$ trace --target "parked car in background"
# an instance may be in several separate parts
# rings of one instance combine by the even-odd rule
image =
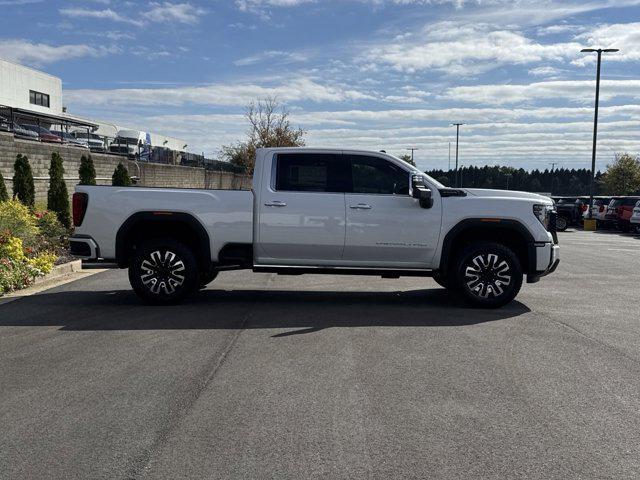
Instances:
[[[583,211],[583,208],[586,204],[588,209],[588,197],[585,201],[585,197],[553,197],[556,206],[557,216],[556,227],[558,231],[563,231],[570,226],[577,226],[581,224]]]
[[[22,125],[15,123],[14,125],[13,132],[15,137],[32,140],[39,141],[40,139],[39,135],[37,132],[30,130],[26,128]]]
[[[52,133],[60,138],[63,144],[67,144],[67,145],[85,148],[88,148],[86,143],[82,142],[77,139],[71,134],[67,132],[56,131],[52,131]]]
[[[133,130],[119,130],[117,135],[109,147],[109,151],[116,154],[125,155],[130,158],[138,158],[144,161],[148,161],[150,153],[151,141],[150,134],[141,131]]]
[[[106,148],[105,141],[99,135],[92,133],[88,133],[84,131],[77,130],[71,133],[77,141],[82,142],[86,146],[93,152],[100,153],[106,152]]]
[[[596,220],[598,226],[601,226],[602,222],[604,222],[607,209],[607,207],[611,201],[612,197],[594,197],[592,208],[592,218]],[[586,205],[585,203],[586,208],[583,207],[583,220],[589,218],[588,199]]]
[[[640,197],[619,197],[612,200],[607,209],[606,220],[623,232],[629,232],[631,228],[630,220],[635,206]]]
[[[635,229],[636,231],[640,233],[640,200],[635,204],[630,221],[631,227]]]
[[[61,138],[56,135],[49,130],[43,127],[36,125],[23,125],[23,127],[36,133],[39,137],[40,141],[44,142],[53,143],[62,143]]]

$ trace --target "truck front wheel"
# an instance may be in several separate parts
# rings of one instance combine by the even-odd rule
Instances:
[[[495,308],[503,306],[513,300],[522,286],[523,274],[522,268],[514,252],[502,244],[487,241],[473,243],[467,246],[460,252],[455,270],[458,288],[464,297],[474,306],[485,308]]]
[[[146,302],[153,304],[165,304],[176,303],[197,289],[200,277],[196,260],[191,250],[183,244],[170,238],[151,240],[137,247],[129,266],[129,278],[133,291]]]

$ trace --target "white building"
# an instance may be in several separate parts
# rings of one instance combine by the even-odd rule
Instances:
[[[0,59],[0,105],[52,115],[62,115],[63,111],[62,104],[62,82],[60,78],[20,65]]]
[[[131,130],[126,127],[103,121],[88,120],[67,114],[62,102],[62,79],[37,70],[14,63],[0,58],[0,115],[9,116],[2,107],[8,107],[16,123],[39,123],[48,128],[73,130],[77,129],[84,130],[88,127],[95,133],[102,137],[113,139],[119,130]],[[163,147],[182,152],[187,142],[181,139],[150,133],[152,146]]]

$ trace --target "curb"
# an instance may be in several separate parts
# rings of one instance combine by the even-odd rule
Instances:
[[[42,277],[37,278],[31,285],[23,289],[0,295],[0,306],[16,300],[34,295],[55,287],[59,286],[106,271],[102,269],[83,270],[81,260],[76,260],[55,266],[50,273]]]
[[[54,266],[51,272],[41,277],[36,278],[34,282],[31,286],[39,285],[45,283],[49,282],[63,276],[82,271],[82,260],[74,260],[66,263]]]

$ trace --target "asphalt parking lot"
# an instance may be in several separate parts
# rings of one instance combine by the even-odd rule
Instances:
[[[557,272],[536,284],[524,286],[516,302],[498,311],[469,310],[430,279],[320,276],[283,277],[245,272],[227,272],[185,306],[143,307],[129,289],[125,271],[111,270],[0,306],[0,478],[34,478],[288,478],[637,478],[640,474],[640,236],[569,231],[560,235],[562,261]]]

